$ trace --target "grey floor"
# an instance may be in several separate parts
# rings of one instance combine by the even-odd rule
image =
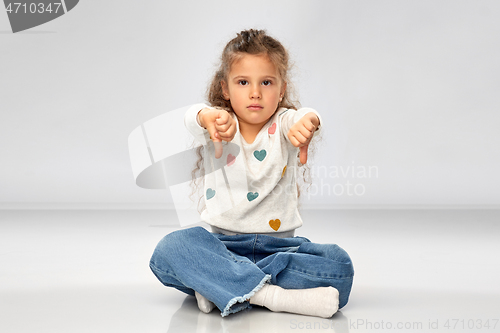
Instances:
[[[149,270],[148,261],[157,242],[166,234],[176,229],[170,224],[172,216],[163,211],[0,211],[0,332],[252,332],[386,332],[500,332],[500,210],[340,210],[303,212],[304,225],[296,233],[319,243],[336,243],[349,252],[355,267],[355,280],[349,304],[330,319],[326,319],[282,313],[273,313],[262,308],[254,308],[222,319],[218,310],[207,315],[198,311],[195,298],[162,286]]]

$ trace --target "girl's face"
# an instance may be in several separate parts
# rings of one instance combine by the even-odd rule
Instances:
[[[260,130],[276,111],[279,102],[286,88],[286,84],[282,81],[276,68],[266,55],[257,55],[245,54],[239,59],[235,61],[232,65],[227,79],[227,83],[223,81],[222,86],[224,98],[230,101],[232,107],[237,116],[241,126],[248,126]]]

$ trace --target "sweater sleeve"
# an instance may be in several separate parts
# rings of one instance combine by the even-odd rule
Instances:
[[[318,119],[319,119],[320,123],[313,135],[313,138],[320,133],[322,129],[323,121],[319,113],[315,110],[311,108],[301,108],[297,110],[290,109],[283,111],[279,115],[281,118],[281,128],[280,128],[282,136],[284,136],[289,143],[291,143],[288,137],[288,132],[292,126],[308,113],[311,112],[317,115]]]
[[[191,134],[195,139],[197,141],[203,145],[206,145],[210,137],[209,132],[198,123],[197,118],[198,112],[204,108],[207,108],[208,106],[202,103],[196,104],[188,108],[185,115],[184,119],[184,123],[186,128]]]

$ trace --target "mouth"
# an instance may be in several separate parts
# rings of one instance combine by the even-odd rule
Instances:
[[[252,104],[250,105],[246,108],[252,111],[257,111],[263,109],[263,107],[261,105],[257,104]]]

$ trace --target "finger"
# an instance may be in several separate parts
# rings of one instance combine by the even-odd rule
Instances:
[[[220,138],[222,140],[226,140],[229,136],[227,132],[225,132],[217,131],[218,138]]]
[[[308,138],[312,136],[313,132],[314,131],[310,130],[304,125],[304,126],[298,129],[298,130],[304,137],[308,139]]]
[[[232,131],[236,132],[236,122],[232,119],[228,113],[223,111],[220,115],[220,117],[216,119],[215,123],[215,127],[219,133],[219,134],[223,134],[223,132],[225,136],[230,136],[232,133]]]
[[[218,133],[221,139],[221,140],[226,141],[230,141],[232,140],[232,136],[226,133]]]
[[[223,150],[221,141],[214,141],[215,153],[215,158],[217,159],[221,157],[222,155]]]
[[[314,131],[316,127],[312,122],[308,121],[308,122],[303,123],[304,128],[305,128],[310,132],[314,132]]]
[[[237,125],[235,121],[233,121],[230,127],[231,134],[234,136],[236,134],[237,130]]]
[[[232,122],[232,123],[229,127],[224,133],[219,133],[226,138],[226,141],[232,141],[237,131],[236,127],[236,123],[234,122]]]
[[[218,132],[219,135],[221,139],[234,137],[235,133],[235,131],[233,131],[230,129],[226,130],[228,131],[222,132]]]
[[[293,146],[297,147],[301,144],[300,143],[294,136],[292,136],[289,132],[288,137]]]
[[[218,132],[226,132],[230,126],[230,125],[226,123],[224,124],[218,124],[216,121],[215,125],[215,129],[216,128]]]
[[[216,124],[225,124],[227,123],[229,119],[229,115],[227,111],[221,110],[220,110],[216,118]]]
[[[307,160],[307,158],[308,144],[301,147],[300,148],[300,154],[299,159],[300,157],[300,163],[302,164],[306,164]]]
[[[287,136],[292,145],[296,147],[299,147],[300,143],[295,136],[295,132],[291,130],[288,131]]]
[[[307,143],[308,139],[308,137],[303,134],[302,133],[297,131],[291,135],[294,136],[300,144],[304,144]]]
[[[232,126],[228,129],[226,133],[227,137],[227,141],[231,141],[233,140],[235,135],[236,135],[236,125],[235,125],[233,126]]]
[[[215,131],[212,137],[212,140],[214,144],[215,156],[216,159],[220,158],[222,155],[223,150],[221,140],[220,135]]]
[[[213,123],[209,123],[211,124],[207,124],[207,129],[214,144],[215,152],[215,158],[217,159],[221,157],[222,155],[222,146],[221,139]]]

